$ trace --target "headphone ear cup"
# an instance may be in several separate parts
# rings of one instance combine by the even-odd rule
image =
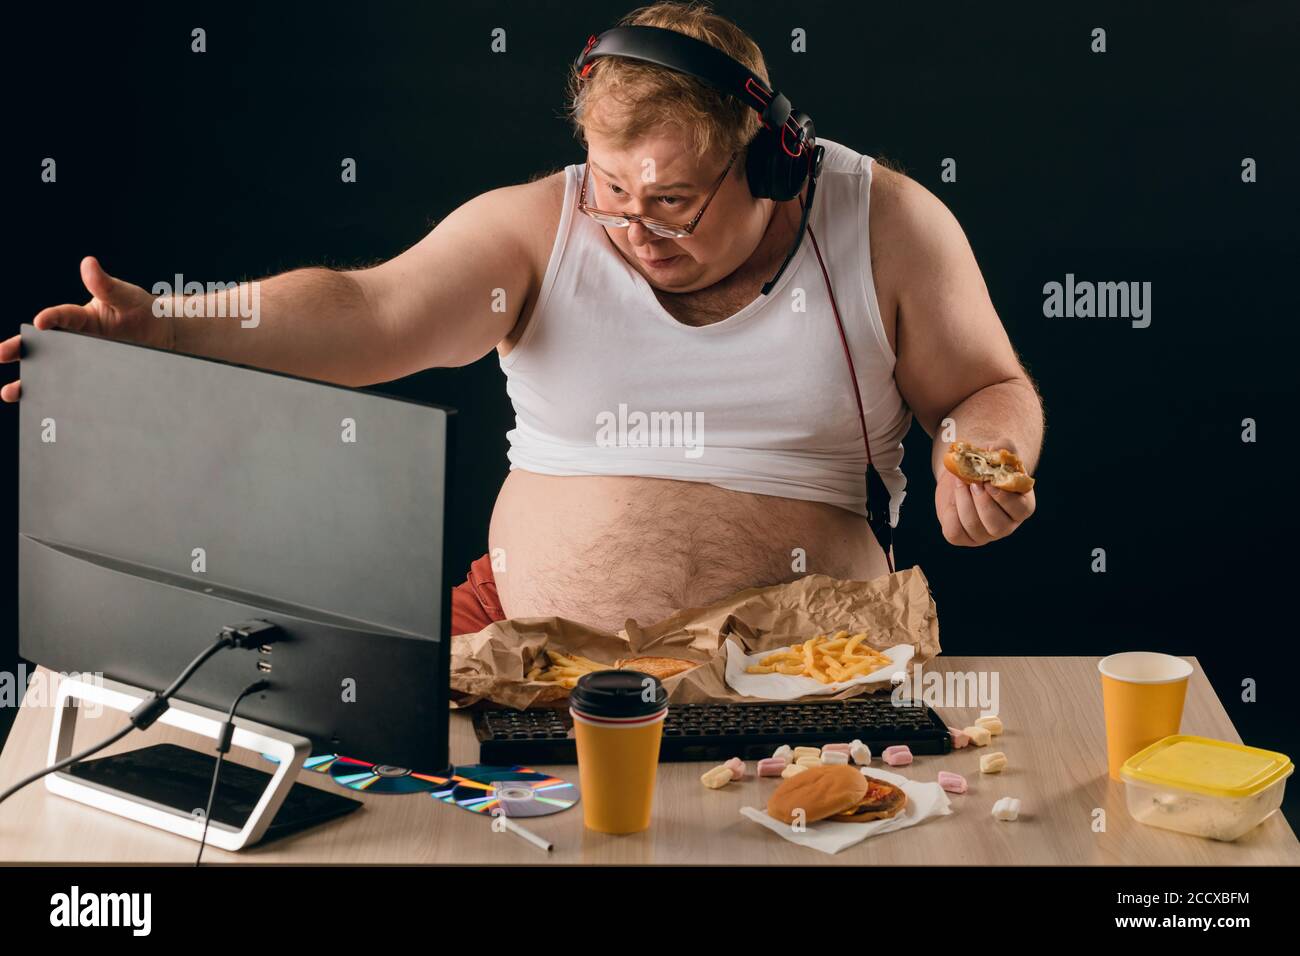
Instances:
[[[781,191],[777,186],[779,181],[775,167],[780,148],[771,131],[766,128],[760,128],[748,147],[746,162],[746,174],[751,194],[756,198],[777,198],[773,193]]]
[[[802,189],[809,171],[808,154],[815,144],[815,133],[811,119],[804,114],[796,113],[795,118],[805,133],[804,146],[798,157],[788,156],[775,132],[765,127],[761,128],[750,145],[746,161],[747,175],[751,193],[756,198],[769,198],[779,202],[796,198]]]

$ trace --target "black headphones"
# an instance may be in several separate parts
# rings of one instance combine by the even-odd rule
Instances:
[[[746,163],[747,182],[753,197],[787,201],[798,196],[810,175],[815,182],[824,150],[817,148],[814,124],[808,115],[794,109],[786,95],[766,87],[762,80],[737,61],[707,43],[676,31],[650,26],[620,26],[590,37],[574,65],[580,77],[586,77],[599,57],[616,56],[649,63],[692,76],[713,89],[737,99],[759,113],[763,126],[749,145]]]

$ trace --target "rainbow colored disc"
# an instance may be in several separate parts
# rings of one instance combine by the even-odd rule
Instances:
[[[579,788],[571,782],[521,766],[499,767],[480,765],[456,766],[452,789],[440,798],[470,811],[485,814],[501,813],[509,817],[532,817],[554,814],[570,808],[579,801]]]
[[[332,754],[309,755],[304,762],[303,769],[322,773],[327,772],[331,764],[336,760],[338,755]],[[260,755],[267,761],[278,764],[280,760],[273,755],[266,753]]]
[[[451,778],[414,772],[404,768],[375,764],[352,758],[337,756],[329,766],[328,772],[335,782],[349,789],[371,793],[402,794],[427,792],[437,794],[451,789],[454,784]]]

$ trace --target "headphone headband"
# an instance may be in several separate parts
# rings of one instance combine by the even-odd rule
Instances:
[[[616,56],[648,63],[690,75],[719,92],[734,97],[757,112],[766,130],[780,130],[779,142],[784,152],[793,159],[803,155],[807,133],[803,125],[797,121],[789,99],[783,94],[768,88],[760,78],[734,59],[709,44],[679,32],[652,26],[620,26],[591,37],[573,65],[581,78],[587,77],[597,58],[608,56]]]
[[[662,28],[646,26],[624,26],[613,28],[589,39],[586,47],[574,65],[581,76],[586,78],[597,57],[618,56],[650,63],[669,69],[690,74],[715,90],[738,99],[755,110],[769,129],[786,123],[792,111],[790,101],[782,94],[769,89],[759,77],[715,47],[685,34]]]

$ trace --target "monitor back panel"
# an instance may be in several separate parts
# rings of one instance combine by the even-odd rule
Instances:
[[[41,332],[25,325],[20,438],[20,653],[58,670],[93,671],[155,690],[215,637],[215,627],[252,615],[285,624],[289,639],[271,652],[282,705],[292,691],[299,730],[316,739],[356,740],[345,705],[394,695],[411,700],[421,691],[432,711],[445,710],[448,605],[443,546],[449,414],[445,409],[218,362],[63,332]],[[221,708],[254,675],[249,657],[228,650],[211,662],[181,696]],[[248,716],[285,727],[272,694],[241,709]],[[88,642],[86,627],[97,625],[102,639]],[[331,701],[308,701],[328,691]]]

